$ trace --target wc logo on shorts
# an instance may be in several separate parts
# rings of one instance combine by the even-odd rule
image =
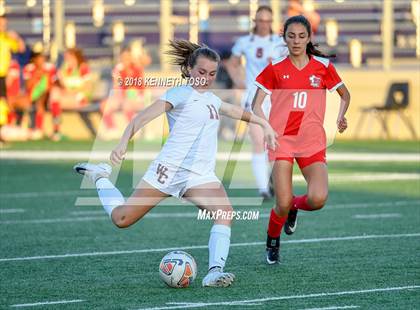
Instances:
[[[157,181],[163,185],[168,177],[169,176],[165,173],[168,171],[168,168],[165,166],[159,163],[157,168],[156,173],[158,176]]]
[[[316,75],[311,75],[309,78],[309,79],[311,83],[310,85],[313,87],[319,87],[321,82],[321,78],[314,76]]]

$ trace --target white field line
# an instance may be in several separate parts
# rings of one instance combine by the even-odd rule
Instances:
[[[52,191],[48,191],[26,192],[4,193],[0,193],[0,199],[5,199],[26,198],[48,197],[74,196],[84,194],[86,194],[87,189],[83,190],[82,189],[78,190],[74,190]],[[93,190],[95,189],[91,189],[89,190]]]
[[[18,304],[10,305],[10,307],[27,307],[40,306],[49,305],[62,304],[75,303],[82,302],[85,300],[76,299],[75,300],[71,300],[53,301],[40,302],[34,303]]]
[[[14,220],[6,220],[0,221],[0,225],[30,224],[42,224],[65,223],[77,222],[96,221],[102,221],[109,220],[109,218],[102,209],[102,206],[99,210],[83,210],[71,212],[70,215],[81,216],[79,217],[53,218],[45,219]],[[324,212],[330,210],[334,211],[334,210],[358,208],[385,207],[398,207],[411,206],[414,204],[419,204],[420,200],[409,200],[407,201],[383,202],[350,204],[327,205]],[[194,212],[168,212],[150,213],[146,215],[145,219],[156,219],[167,218],[171,219],[176,218],[197,218],[198,211]],[[259,212],[259,218],[268,218],[269,214],[265,212]],[[240,209],[241,213],[244,211],[263,211],[256,209]],[[305,212],[299,215],[304,216]]]
[[[403,206],[410,203],[419,203],[419,200],[388,202],[363,203],[349,204],[327,205],[328,209],[335,208],[364,208],[370,206],[396,206],[400,205]],[[262,198],[256,197],[228,197],[233,206],[238,207],[261,206],[263,202]],[[78,197],[75,202],[75,207],[99,206],[101,205],[99,199],[96,197]],[[161,202],[158,206],[173,206],[190,205],[194,204],[184,201],[186,200],[172,199],[169,198]],[[147,204],[147,199],[136,198],[131,201],[135,204],[143,204],[145,201]]]
[[[356,203],[344,204],[328,205],[328,203],[324,209],[325,210],[329,210],[350,209],[357,209],[362,208],[360,209],[375,207],[403,207],[407,206],[418,205],[420,206],[420,200],[403,200],[401,201],[374,202],[368,203]]]
[[[162,212],[156,213],[151,213],[147,214],[145,218],[163,218],[167,217],[178,218],[188,218],[197,217],[198,213],[198,211],[196,212],[180,212],[160,213]],[[71,212],[71,214],[75,216],[96,215],[106,215],[104,210],[100,210],[94,211],[87,210],[85,211],[81,211]]]
[[[18,213],[22,213],[26,211],[23,209],[0,209],[0,214],[5,214]]]
[[[329,174],[329,181],[333,183],[344,182],[342,183],[349,182],[360,182],[381,181],[387,181],[410,180],[415,180],[420,181],[420,173],[371,173],[367,174],[356,173],[352,174]],[[305,182],[303,176],[299,175],[293,179],[300,182]]]
[[[177,250],[206,249],[208,249],[208,245],[199,245],[195,246],[185,246],[165,248],[130,250],[113,251],[103,252],[95,252],[79,253],[55,255],[37,256],[16,257],[6,258],[0,258],[0,262],[2,262],[36,260],[43,260],[67,258],[80,257],[103,256],[115,255],[148,253],[159,252],[167,252]],[[289,240],[284,241],[281,243],[290,244],[294,244],[315,243],[337,241],[351,241],[358,240],[381,239],[420,237],[420,233],[410,233],[406,234],[398,234],[376,235],[365,235],[341,237],[337,237],[315,238],[311,239]],[[238,247],[259,246],[265,244],[265,242],[247,242],[245,243],[232,243],[230,247]]]
[[[94,160],[109,160],[110,151],[2,151],[0,154],[0,159],[29,160]],[[344,161],[363,162],[367,161],[380,162],[395,162],[420,161],[420,154],[416,153],[357,153],[345,152],[341,153],[333,152],[329,152],[327,158],[328,161]],[[232,153],[226,152],[218,152],[215,159],[224,161],[229,160],[246,161],[250,161],[252,157],[252,153],[250,152]],[[152,160],[156,158],[159,152],[149,151],[144,151],[142,152],[132,152],[127,154],[126,158],[134,160]]]
[[[215,306],[241,306],[246,305],[250,303],[257,303],[277,301],[283,300],[300,299],[317,298],[322,297],[337,296],[354,295],[374,293],[397,291],[410,290],[419,289],[420,285],[412,285],[414,286],[391,287],[362,290],[345,291],[335,292],[314,293],[314,294],[299,295],[279,296],[263,298],[247,300],[246,299],[240,300],[229,301],[219,302],[212,302],[190,303],[186,303],[182,305],[166,306],[147,308],[141,308],[137,310],[159,310],[174,309],[197,308]]]
[[[358,182],[381,181],[415,180],[420,182],[420,173],[381,173],[359,174],[353,173],[355,174],[329,174],[329,180],[331,183],[348,182]],[[73,190],[51,191],[25,192],[5,193],[0,193],[0,199],[30,198],[44,197],[73,196],[84,194],[86,195],[86,191],[92,191],[96,189],[92,188],[88,188],[86,189]],[[238,204],[241,204],[241,200],[247,202],[251,199],[258,203],[262,201],[260,197],[238,198]],[[305,181],[302,175],[294,175],[293,180],[298,183],[303,183]],[[86,203],[93,203],[89,200],[93,197],[80,197],[81,201],[77,204],[81,205],[86,202],[83,200],[87,199]]]
[[[301,309],[304,310],[328,310],[345,309],[351,309],[360,308],[360,306],[356,306],[353,305],[349,306],[333,306],[318,308],[311,308]]]
[[[82,222],[88,222],[100,220],[100,221],[109,220],[109,217],[103,216],[97,216],[95,217],[91,216],[89,217],[67,218],[57,218],[45,219],[23,220],[10,220],[0,221],[0,225],[5,225],[26,224],[44,224],[61,223]]]
[[[398,218],[403,216],[399,213],[384,213],[382,214],[357,214],[353,216],[352,217],[352,218],[357,219],[379,219],[394,218]]]

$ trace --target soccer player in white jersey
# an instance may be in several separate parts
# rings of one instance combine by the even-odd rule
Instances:
[[[127,127],[118,145],[112,152],[110,157],[112,164],[120,164],[127,149],[128,143],[135,133],[166,111],[169,123],[170,134],[160,153],[152,163],[132,195],[126,200],[108,178],[112,168],[106,164],[95,165],[87,163],[77,164],[74,168],[78,173],[83,174],[95,183],[100,200],[105,210],[110,216],[112,221],[117,227],[124,228],[134,224],[162,200],[170,196],[183,198],[195,204],[198,208],[213,211],[221,210],[230,214],[233,210],[223,186],[215,174],[215,159],[217,148],[217,134],[219,123],[219,113],[229,117],[257,124],[263,128],[264,136],[270,148],[275,148],[275,134],[268,122],[234,105],[223,102],[209,90],[215,78],[220,59],[218,54],[210,48],[182,40],[175,40],[170,43],[171,49],[168,53],[173,57],[174,64],[180,65],[183,77],[204,79],[205,83],[193,84],[193,86],[181,86],[170,89],[158,100],[137,114]],[[202,282],[202,286],[221,287],[229,286],[234,281],[234,275],[223,270],[229,252],[231,229],[231,217],[216,218],[210,232],[209,245],[209,271]]]
[[[272,20],[272,9],[268,6],[260,6],[256,12],[255,21],[255,25],[252,34],[241,37],[238,39],[232,49],[232,55],[227,65],[228,72],[237,88],[246,89],[241,103],[243,108],[248,111],[251,111],[251,104],[257,89],[254,82],[257,75],[273,60],[288,55],[288,50],[282,36],[273,33],[271,26]],[[252,166],[258,190],[261,196],[265,198],[271,198],[272,193],[269,190],[269,168],[264,144],[263,133],[260,127],[249,123],[249,132],[253,147]],[[246,66],[245,70],[246,78],[246,83],[244,83],[243,78],[241,62],[241,56],[244,56],[246,60]],[[270,107],[270,100],[268,97],[263,106],[264,112],[268,115]]]

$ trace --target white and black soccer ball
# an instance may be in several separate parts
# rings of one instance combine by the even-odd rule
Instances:
[[[189,286],[193,282],[196,277],[197,273],[197,266],[195,261],[193,257],[189,254],[183,251],[172,251],[164,256],[161,261],[159,267],[159,274],[161,279],[169,286],[175,288],[184,288]]]

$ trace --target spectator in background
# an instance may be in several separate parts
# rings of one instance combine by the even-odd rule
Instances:
[[[296,16],[298,15],[302,15],[306,17],[310,23],[313,36],[317,32],[321,19],[320,15],[316,12],[314,5],[314,1],[312,0],[289,0],[287,13],[288,17]]]
[[[242,107],[247,111],[251,111],[251,106],[257,87],[255,84],[255,77],[270,63],[275,59],[287,56],[288,52],[284,39],[272,31],[273,14],[272,9],[268,6],[263,5],[257,9],[255,17],[255,26],[251,34],[239,37],[232,48],[232,55],[226,64],[226,68],[236,87],[240,89],[247,88],[243,93]],[[252,157],[251,164],[257,187],[260,195],[265,199],[271,199],[273,194],[269,183],[270,167],[268,163],[264,139],[263,131],[260,127],[253,124],[249,124],[249,134],[251,138],[252,146]],[[243,80],[241,58],[243,55],[246,61],[245,72],[245,78]],[[271,106],[269,98],[264,102],[264,109],[267,115]]]
[[[232,103],[237,97],[240,98],[240,92],[233,88],[234,84],[226,68],[228,62],[231,56],[231,51],[225,51],[220,53],[220,61],[217,74],[214,88],[217,89],[214,93],[224,101]],[[220,120],[219,131],[218,136],[226,141],[230,141],[234,140],[235,134],[236,121],[230,118],[221,115]],[[217,91],[220,89],[222,91]]]
[[[44,137],[44,131],[43,127],[44,121],[44,117],[51,90],[56,80],[56,70],[55,66],[47,61],[45,56],[40,52],[32,52],[30,63],[24,67],[24,74],[25,86],[27,94],[31,103],[30,116],[31,121],[30,123],[31,133],[30,138],[34,140],[38,140]],[[54,133],[52,137],[53,140],[58,137],[54,137],[59,134],[55,127],[54,129]]]
[[[17,126],[21,127],[24,113],[30,109],[31,103],[28,96],[25,91],[22,91],[20,74],[21,76],[21,68],[17,60],[12,60],[9,69],[6,80],[7,94],[7,99],[9,107],[12,110],[9,114],[9,123],[12,124],[16,123]]]
[[[89,104],[93,86],[89,67],[81,50],[76,48],[71,48],[66,51],[64,55],[64,60],[62,65],[57,74],[58,81],[52,89],[50,101],[50,106],[54,124],[54,133],[53,140],[61,140],[60,127],[61,109],[70,109],[79,110]]]
[[[7,30],[7,19],[4,15],[0,17],[0,143],[2,143],[1,130],[2,126],[7,123],[8,117],[7,89],[6,84],[6,77],[8,72],[12,57],[12,53],[23,52],[25,48],[24,42],[16,32]]]
[[[114,116],[116,112],[121,110],[124,114],[128,124],[136,112],[143,108],[143,91],[145,87],[144,82],[144,68],[150,64],[151,60],[149,56],[145,54],[137,58],[134,57],[130,48],[125,48],[120,55],[120,61],[114,68],[112,73],[113,81],[113,87],[109,97],[101,103],[101,108],[106,131],[101,133],[101,137],[104,139],[110,139],[114,138],[114,134],[117,134],[116,138],[120,136],[119,132],[115,131],[116,127]]]

